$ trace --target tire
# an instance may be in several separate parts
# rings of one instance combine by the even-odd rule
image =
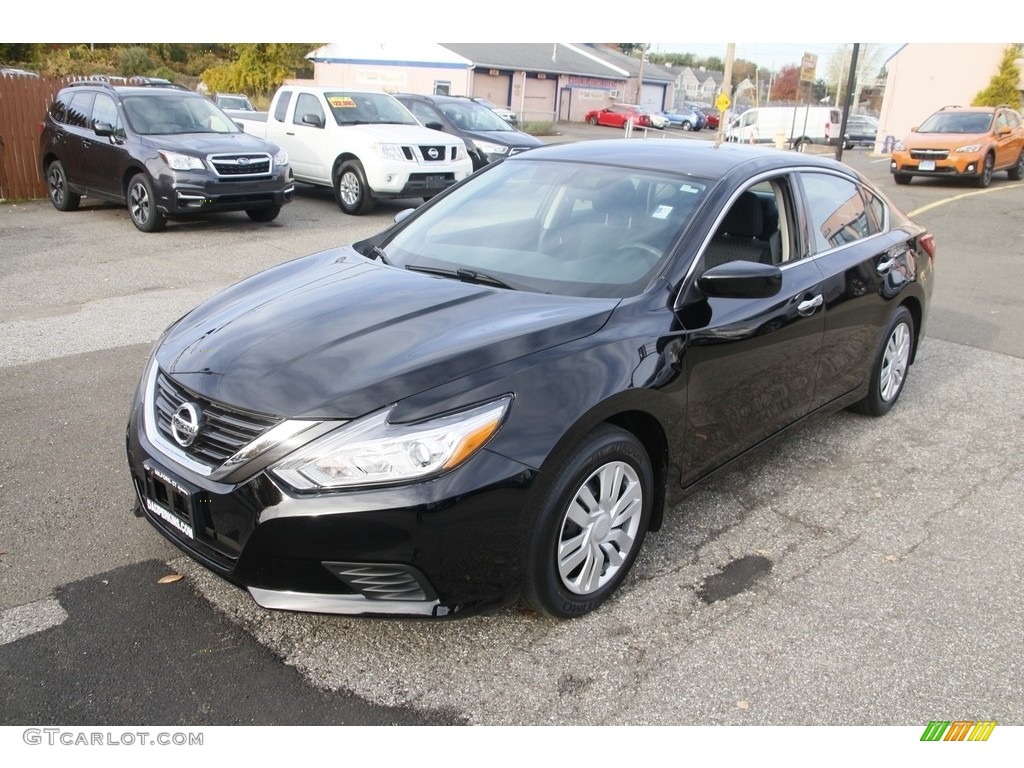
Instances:
[[[1007,175],[1010,180],[1015,181],[1020,181],[1024,176],[1024,150],[1022,150],[1015,164],[1007,170]]]
[[[893,315],[884,334],[882,343],[877,353],[872,369],[868,395],[862,400],[851,406],[851,410],[865,415],[876,416],[883,416],[894,406],[904,386],[914,350],[915,337],[914,322],[911,314],[906,307],[900,306]]]
[[[79,206],[81,198],[78,194],[71,192],[65,171],[61,162],[56,160],[47,165],[46,178],[50,198],[53,205],[57,210],[63,212],[76,210]]]
[[[140,173],[134,176],[129,183],[126,198],[130,217],[136,228],[143,232],[149,233],[158,232],[166,226],[167,218],[156,206],[156,201],[151,182],[145,174]]]
[[[599,125],[598,124],[598,118],[595,116],[591,116],[588,121],[590,125],[595,126]]]
[[[363,168],[359,161],[354,160],[343,163],[339,169],[335,179],[334,187],[336,200],[342,211],[350,215],[361,215],[371,212],[375,207],[376,202],[370,193]]]
[[[800,138],[802,139],[797,139],[793,146],[794,151],[801,152],[807,152],[807,147],[813,144],[811,140],[804,138]]]
[[[585,614],[599,607],[622,583],[642,546],[651,515],[653,492],[653,474],[646,450],[633,434],[611,425],[601,425],[580,442],[553,471],[553,480],[540,503],[535,530],[527,557],[523,594],[526,602],[537,611],[553,617],[567,618]]]
[[[277,218],[281,211],[281,206],[266,207],[247,209],[246,213],[253,222],[262,223],[271,222]]]
[[[692,130],[692,126],[690,122],[684,120],[681,125],[681,129],[688,132]]]
[[[981,172],[974,180],[975,186],[979,188],[987,188],[991,182],[993,173],[994,159],[991,154],[986,154]]]
[[[898,173],[893,173],[893,179],[897,185],[906,185],[911,182],[912,176],[908,174]]]

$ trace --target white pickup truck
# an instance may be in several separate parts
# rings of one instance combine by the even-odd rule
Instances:
[[[377,199],[417,197],[428,199],[472,173],[472,163],[462,139],[421,126],[407,109],[387,93],[346,89],[341,87],[285,85],[277,90],[268,113],[228,112],[244,131],[276,143],[287,151],[296,181],[333,188],[338,205],[345,213],[359,215],[372,211]]]

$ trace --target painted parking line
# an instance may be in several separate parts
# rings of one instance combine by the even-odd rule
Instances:
[[[978,190],[957,195],[939,200],[911,211],[907,214],[911,219],[921,214],[943,205],[974,196],[1024,187],[1024,184],[1016,183],[1015,184],[1003,185],[982,190]]]
[[[0,646],[11,643],[23,638],[62,624],[68,617],[67,613],[55,598],[51,597],[5,610],[0,613]]]

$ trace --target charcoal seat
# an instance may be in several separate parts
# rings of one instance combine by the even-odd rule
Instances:
[[[754,192],[746,191],[740,195],[728,212],[718,230],[705,251],[704,258],[705,268],[710,268],[726,262],[740,260],[772,264],[771,246],[766,241],[759,239],[765,230],[763,206],[759,197]]]

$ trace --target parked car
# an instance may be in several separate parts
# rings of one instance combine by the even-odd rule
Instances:
[[[702,102],[685,102],[686,105],[699,110],[704,114],[707,120],[707,128],[714,130],[718,130],[720,119],[720,112],[713,105]]]
[[[279,143],[291,155],[296,181],[333,189],[338,206],[347,215],[361,215],[371,212],[379,199],[418,198],[429,199],[473,172],[473,165],[462,139],[424,128],[409,111],[391,95],[383,92],[301,84],[281,86],[274,95],[269,113],[234,114],[235,121],[248,133]]]
[[[229,116],[208,99],[183,87],[164,82],[133,86],[116,86],[104,81],[80,81],[61,88],[41,124],[39,165],[53,205],[62,212],[76,209],[84,195],[127,205],[132,222],[140,231],[153,232],[163,229],[168,219],[212,212],[245,211],[254,222],[271,222],[294,195],[294,181],[286,152],[276,145],[242,133]]]
[[[4,76],[13,78],[17,77],[38,78],[42,77],[36,72],[18,68],[8,67],[0,67],[0,76]]]
[[[685,131],[699,131],[707,126],[707,120],[703,113],[698,110],[684,106],[672,111],[667,111],[662,113],[671,126],[678,127]]]
[[[1019,113],[1008,107],[968,107],[950,106],[935,112],[901,141],[897,142],[891,155],[890,171],[896,184],[908,184],[915,175],[945,178],[970,178],[977,187],[987,187],[991,182],[993,173],[1006,170],[1009,179],[1018,181],[1024,178],[1024,127]]]
[[[243,94],[238,94],[216,93],[212,100],[222,109],[227,110],[250,111],[257,111],[247,96]]]
[[[873,147],[876,141],[879,122],[876,118],[865,115],[852,115],[847,118],[845,149],[851,149],[857,146],[865,145]]]
[[[514,126],[518,124],[517,114],[509,108],[499,106],[486,99],[481,97],[466,96],[462,96],[458,98],[467,98],[486,107],[491,110],[505,121]]]
[[[228,288],[171,325],[145,365],[127,428],[127,459],[141,515],[178,547],[270,608],[350,614],[440,617],[466,614],[523,594],[528,605],[556,617],[578,616],[596,608],[621,585],[645,540],[688,490],[740,455],[816,415],[846,407],[879,416],[896,406],[924,331],[934,280],[932,235],[901,213],[864,177],[831,159],[739,145],[621,139],[548,145],[494,163],[365,240],[281,264]]]
[[[592,125],[600,125],[623,128],[628,120],[632,120],[634,126],[653,127],[649,115],[637,106],[620,104],[616,104],[609,107],[588,112],[585,116],[585,121]]]
[[[540,139],[516,129],[488,107],[467,98],[438,95],[394,94],[396,99],[411,112],[425,127],[446,132],[462,139],[476,170],[503,158],[544,144]]]

